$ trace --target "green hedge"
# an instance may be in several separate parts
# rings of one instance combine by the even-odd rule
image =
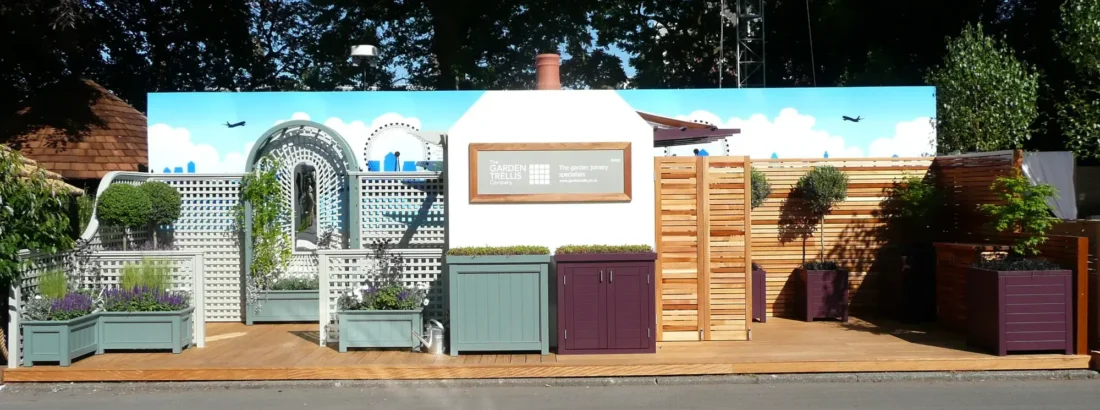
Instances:
[[[542,246],[518,245],[516,246],[490,247],[491,246],[477,247],[459,247],[448,250],[447,255],[454,256],[509,256],[532,255],[550,255],[549,248]]]
[[[555,249],[555,254],[609,254],[632,253],[652,253],[653,249],[648,245],[565,245]]]

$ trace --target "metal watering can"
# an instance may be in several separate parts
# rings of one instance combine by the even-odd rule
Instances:
[[[413,336],[420,340],[429,354],[436,355],[444,355],[445,350],[444,345],[444,333],[445,329],[441,323],[433,319],[432,318],[426,328],[424,337],[413,331]]]

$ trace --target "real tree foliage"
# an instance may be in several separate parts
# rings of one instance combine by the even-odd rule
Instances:
[[[68,214],[70,198],[67,193],[47,183],[47,176],[40,170],[27,171],[18,153],[0,149],[0,286],[6,286],[21,275],[23,266],[18,252],[29,249],[47,255],[70,249],[74,246]]]
[[[1056,104],[1058,119],[1062,130],[1066,137],[1066,145],[1080,157],[1100,159],[1100,0],[1068,0],[1061,7],[1062,30],[1057,40],[1059,48],[1072,73],[1073,77],[1064,81],[1064,93]]]
[[[177,189],[163,182],[157,181],[149,181],[140,185],[139,189],[143,191],[150,201],[151,209],[149,218],[150,230],[152,232],[154,249],[158,246],[157,227],[173,224],[179,218],[181,210],[181,196]]]
[[[0,3],[0,115],[18,110],[41,88],[67,76],[93,79],[144,112],[146,92],[223,90],[452,89],[531,88],[534,83],[533,57],[540,52],[563,52],[562,81],[567,88],[692,88],[717,86],[720,74],[726,87],[736,84],[736,34],[732,25],[726,25],[723,59],[718,46],[721,36],[718,0],[671,2],[651,0],[505,0],[490,2],[467,0],[160,0],[156,1],[8,0]],[[1036,120],[1029,124],[1033,138],[1020,141],[1025,148],[1073,149],[1084,156],[1096,152],[1087,128],[1096,110],[1091,104],[1098,81],[1073,69],[1081,64],[1065,55],[1096,56],[1088,42],[1064,42],[1070,35],[1087,40],[1094,0],[1070,0],[1063,14],[1063,0],[832,0],[828,1],[764,0],[765,25],[752,26],[766,41],[766,86],[888,86],[923,85],[930,69],[944,64],[945,38],[957,36],[967,24],[981,24],[987,36],[1004,36],[1004,44],[1041,72]],[[356,66],[347,56],[350,45],[366,43],[380,46],[382,55],[369,67]],[[630,79],[612,49],[624,50],[636,72]],[[728,0],[726,6],[735,10],[736,0]]]
[[[800,178],[794,187],[798,197],[803,203],[805,210],[809,212],[810,220],[818,225],[821,230],[819,235],[820,241],[820,259],[824,260],[825,256],[824,233],[824,219],[834,206],[846,198],[849,180],[848,176],[834,166],[822,166],[815,168]]]
[[[986,35],[980,25],[965,27],[959,36],[949,41],[944,65],[930,72],[927,81],[937,87],[937,150],[941,153],[1000,150],[1021,148],[1030,137],[1030,127],[1037,117],[1038,75],[1033,68],[1018,60],[1003,41]]]
[[[127,246],[129,230],[148,226],[152,215],[152,206],[149,196],[136,186],[123,184],[111,184],[99,197],[96,206],[96,218],[106,226],[124,228],[127,234],[123,239],[124,250]]]

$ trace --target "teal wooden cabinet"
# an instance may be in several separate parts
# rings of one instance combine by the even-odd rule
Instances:
[[[245,316],[247,325],[251,325],[255,322],[317,322],[319,318],[319,290],[283,290],[281,291],[265,291],[260,294],[257,304],[249,304]]]
[[[65,321],[28,321],[22,323],[24,350],[24,366],[32,367],[34,363],[49,362],[57,362],[61,367],[70,366],[73,359],[96,352],[98,348],[97,335],[98,314],[93,313],[85,316]]]
[[[194,306],[180,311],[160,312],[100,312],[98,328],[99,344],[97,353],[101,354],[106,350],[169,350],[177,354],[192,344],[193,334],[192,314]]]
[[[549,354],[549,290],[548,271],[551,257],[547,255],[526,256],[446,256],[446,285],[450,319],[450,354],[456,357],[460,352],[477,351],[537,351],[544,355]]]
[[[420,342],[413,333],[419,334],[423,333],[422,309],[406,311],[384,310],[337,311],[338,339],[338,352],[346,352],[350,348],[389,348],[408,347],[413,350],[420,346]]]

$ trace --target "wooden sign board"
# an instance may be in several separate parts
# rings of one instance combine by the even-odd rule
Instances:
[[[556,203],[579,202],[629,202],[631,198],[631,144],[627,142],[594,142],[590,143],[471,143],[469,150],[469,186],[471,203]]]

